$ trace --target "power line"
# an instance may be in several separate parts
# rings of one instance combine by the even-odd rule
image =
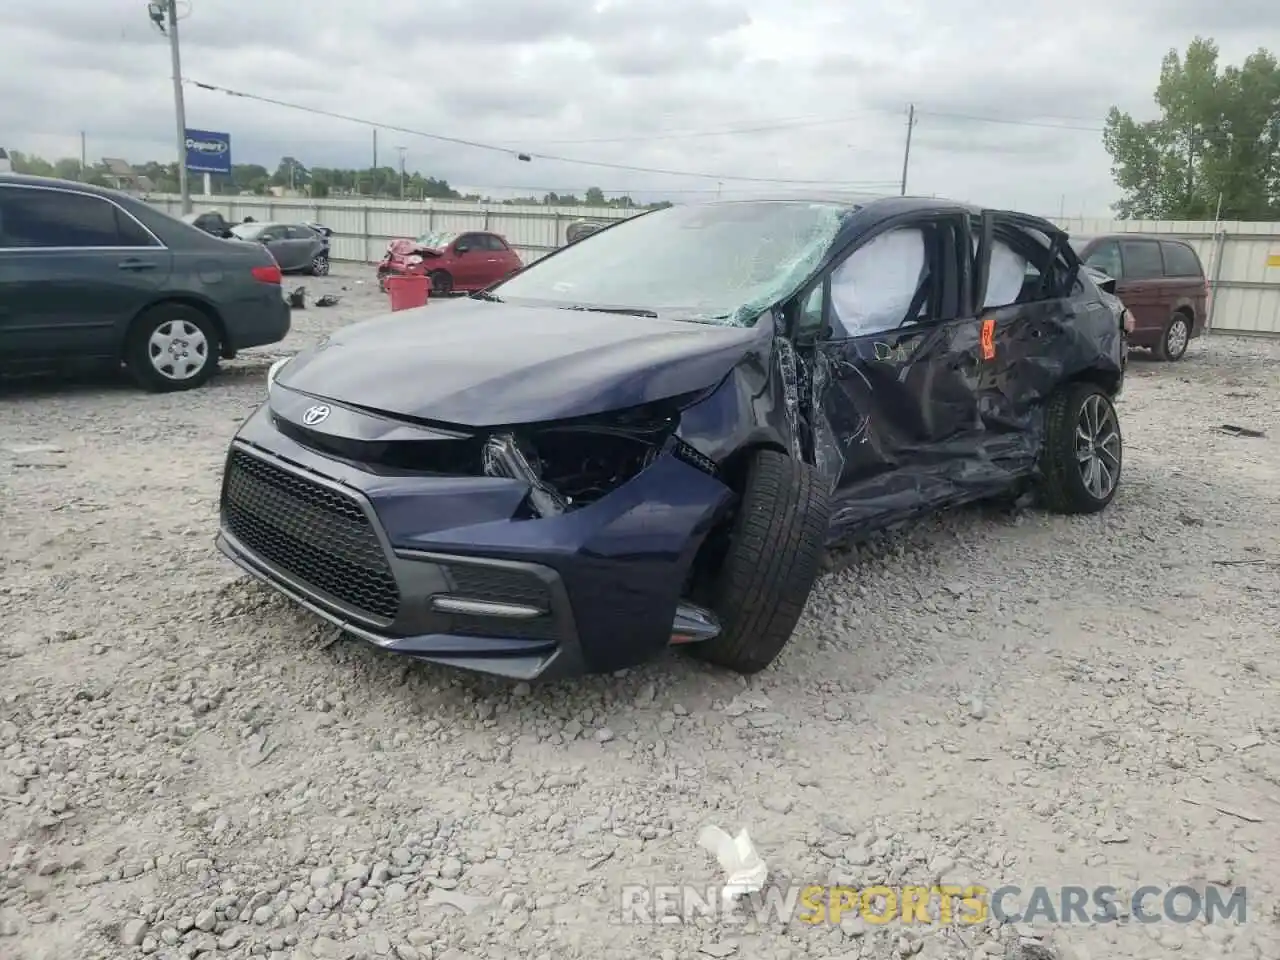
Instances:
[[[1089,127],[1077,125],[1059,124],[1019,119],[979,116],[957,113],[917,109],[915,113],[935,117],[987,123],[1002,124],[1015,126],[1102,133],[1104,128],[1100,127]]]
[[[535,159],[630,172],[741,182],[817,186],[876,187],[895,184],[892,180],[874,181],[824,180],[785,178],[771,178],[675,170],[528,152],[515,153],[510,147],[428,132],[307,106],[185,78],[184,83],[189,83],[201,89],[326,117],[458,145],[515,156],[519,159]]]
[[[653,134],[567,140],[533,141],[543,145],[571,145],[582,144],[644,142],[659,140],[693,139],[779,131],[789,129],[835,125],[868,118],[873,115],[879,117],[889,116],[892,112],[885,110],[874,114],[864,111],[859,113],[836,116],[809,115],[758,122],[756,126],[739,126],[708,130],[659,132]],[[1037,120],[981,116],[946,111],[916,108],[916,114],[949,119],[1030,127],[1091,132],[1102,132],[1102,127],[1078,125],[1094,122],[1088,118],[1044,115]],[[1048,120],[1069,121],[1068,123],[1049,123]]]
[[[831,125],[867,118],[868,113],[862,113],[833,117],[806,117],[783,119],[772,121],[761,121],[761,126],[735,127],[717,130],[682,131],[644,135],[563,140],[533,141],[545,145],[566,145],[608,143],[644,142],[656,140],[692,139],[764,132]]]

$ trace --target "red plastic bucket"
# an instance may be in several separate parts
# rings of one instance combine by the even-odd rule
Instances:
[[[421,307],[427,304],[429,295],[430,281],[426,276],[416,275],[391,275],[386,278],[386,288],[390,298],[392,311],[397,311]]]

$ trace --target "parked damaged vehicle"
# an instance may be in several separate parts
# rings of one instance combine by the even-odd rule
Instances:
[[[517,678],[610,671],[636,664],[672,645],[744,674],[762,670],[779,655],[798,622],[825,548],[937,509],[1034,488],[1053,511],[1093,514],[1110,504],[1120,478],[1123,442],[1113,401],[1123,384],[1122,323],[1057,227],[1043,219],[934,200],[895,197],[858,206],[802,201],[745,201],[671,207],[635,217],[559,250],[471,298],[356,324],[270,370],[267,401],[244,424],[231,444],[224,472],[218,545],[239,566],[363,640],[414,657]]]
[[[231,227],[231,234],[234,239],[264,245],[284,272],[293,273],[301,272],[316,276],[326,276],[330,271],[330,240],[328,235],[320,232],[310,224],[248,221]]]
[[[376,269],[380,289],[386,291],[386,277],[397,275],[429,276],[432,295],[445,296],[455,292],[471,292],[482,289],[522,269],[524,263],[502,235],[485,231],[458,232],[454,231],[432,231],[413,239],[398,239],[390,242],[382,260]]]

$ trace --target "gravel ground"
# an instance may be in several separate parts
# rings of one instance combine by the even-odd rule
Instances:
[[[1119,409],[1128,440],[1126,474],[1114,507],[1096,519],[965,510],[875,543],[817,585],[798,635],[776,667],[746,682],[674,654],[638,671],[529,689],[408,662],[349,640],[239,575],[212,547],[221,459],[235,428],[263,398],[266,365],[382,305],[370,270],[301,283],[345,298],[337,307],[298,312],[287,343],[244,355],[196,394],[151,397],[115,381],[11,384],[0,389],[0,679],[0,957],[50,957],[492,958],[883,957],[1280,957],[1275,867],[1280,857],[1280,670],[1275,659],[1280,515],[1280,345],[1219,339],[1197,343],[1178,366],[1137,361]],[[877,927],[848,917],[841,925],[623,924],[617,920],[624,883],[717,884],[724,874],[695,841],[703,824],[748,828],[776,880],[795,883],[970,882],[989,886],[1248,884],[1246,924]],[[1266,438],[1226,436],[1222,423],[1260,429]]]

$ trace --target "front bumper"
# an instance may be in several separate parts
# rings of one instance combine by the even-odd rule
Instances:
[[[265,404],[244,426],[229,451],[223,483],[219,549],[248,572],[349,633],[386,650],[466,669],[525,680],[616,670],[643,662],[673,642],[690,642],[716,635],[715,618],[681,600],[692,561],[707,534],[732,503],[733,495],[722,483],[667,453],[640,474],[597,502],[554,518],[514,519],[528,486],[502,478],[375,474],[316,452],[276,429]]]

